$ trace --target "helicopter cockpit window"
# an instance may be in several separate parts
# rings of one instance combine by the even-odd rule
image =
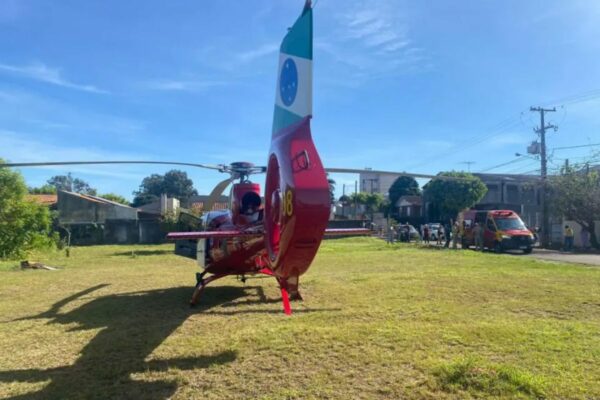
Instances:
[[[260,214],[261,198],[257,193],[253,192],[248,192],[242,197],[241,206],[241,214],[246,216],[250,218],[252,222],[256,221],[260,219]]]

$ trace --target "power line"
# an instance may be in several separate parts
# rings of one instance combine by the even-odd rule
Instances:
[[[561,161],[563,161],[567,159],[590,159],[588,158],[593,157],[595,156],[586,155],[584,156],[571,156],[563,158],[561,158],[555,157],[554,160]]]
[[[453,151],[453,149],[459,149],[458,152],[462,152],[466,149],[471,148],[505,132],[505,131],[513,128],[519,125],[519,118],[514,116],[505,119],[500,122],[492,129],[490,133],[482,137],[478,135],[473,136],[465,140],[455,143],[452,147],[430,157],[428,157],[428,160],[446,157],[457,154],[457,151]],[[407,169],[416,168],[430,163],[430,161],[426,161],[411,165]]]
[[[491,133],[477,140],[478,136],[474,136],[461,143],[457,143],[450,149],[458,148],[465,149],[473,147],[501,134],[507,130],[515,127],[518,125],[523,123],[522,118],[523,112],[520,112],[517,118],[513,117],[509,117],[496,124]],[[571,95],[541,104],[545,106],[552,104],[559,104],[563,106],[580,103],[598,98],[600,98],[600,89],[594,89],[582,93]],[[435,159],[445,157],[451,154],[453,154],[448,150],[433,157]],[[430,160],[409,167],[408,169],[417,167],[428,164]],[[562,120],[566,119],[566,109]],[[464,142],[468,143],[463,145]]]
[[[542,103],[543,106],[547,106],[553,104],[567,105],[580,103],[583,102],[595,99],[600,97],[600,89],[595,89],[577,94],[567,96],[544,103]]]
[[[489,134],[482,136],[479,134],[455,143],[452,147],[432,156],[430,159],[437,159],[451,156],[480,144],[490,139],[505,133],[507,130],[512,129],[523,123],[522,116],[524,112],[520,112],[517,116],[507,117],[492,127]],[[592,100],[600,97],[600,89],[595,89],[584,92],[578,94],[570,95],[547,102],[541,104],[545,106],[553,104],[559,104],[562,106],[570,105]],[[410,169],[429,164],[431,161],[426,161],[411,165],[406,169]],[[566,110],[563,116],[563,121],[566,117]]]
[[[519,157],[521,158],[514,159],[510,161],[500,164],[484,169],[478,172],[482,173],[485,172],[502,167],[508,165],[526,160],[528,159],[524,157]]]
[[[511,169],[504,173],[516,174],[518,174],[522,173],[522,171],[529,169],[535,165],[539,164],[538,163],[537,161],[535,162],[530,162],[524,165],[522,165],[514,169]]]
[[[600,146],[600,142],[595,144],[577,145],[573,146],[557,147],[552,148],[551,150],[553,151],[558,150],[571,149],[580,148],[591,147]]]

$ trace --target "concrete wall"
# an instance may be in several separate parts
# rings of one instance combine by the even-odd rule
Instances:
[[[104,244],[134,244],[139,242],[137,221],[133,220],[106,220],[104,227]]]
[[[137,220],[137,209],[113,203],[106,203],[88,196],[84,196],[68,192],[58,191],[58,202],[59,222],[64,225],[72,224],[93,223],[103,224],[107,219]]]
[[[139,220],[138,227],[139,233],[138,235],[139,243],[147,244],[158,243],[162,243],[166,242],[166,233],[161,229],[159,220]]]

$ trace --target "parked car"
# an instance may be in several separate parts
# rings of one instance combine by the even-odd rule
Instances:
[[[475,223],[479,223],[483,229],[483,243],[484,247],[497,252],[501,252],[505,250],[521,250],[525,253],[531,253],[534,242],[534,235],[525,225],[517,213],[510,210],[491,210],[487,211],[469,210],[462,213],[462,218],[465,225],[465,234],[463,237],[463,247],[468,247],[475,244],[473,229]]]
[[[419,241],[421,238],[420,234],[414,226],[409,224],[399,224],[398,227],[398,236],[399,240],[404,242],[415,241]]]

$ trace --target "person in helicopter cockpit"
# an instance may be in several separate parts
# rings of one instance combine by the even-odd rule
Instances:
[[[257,193],[253,192],[247,192],[242,198],[242,204],[240,214],[245,217],[246,223],[253,223],[262,220],[263,216],[263,210],[261,206],[261,198]]]

